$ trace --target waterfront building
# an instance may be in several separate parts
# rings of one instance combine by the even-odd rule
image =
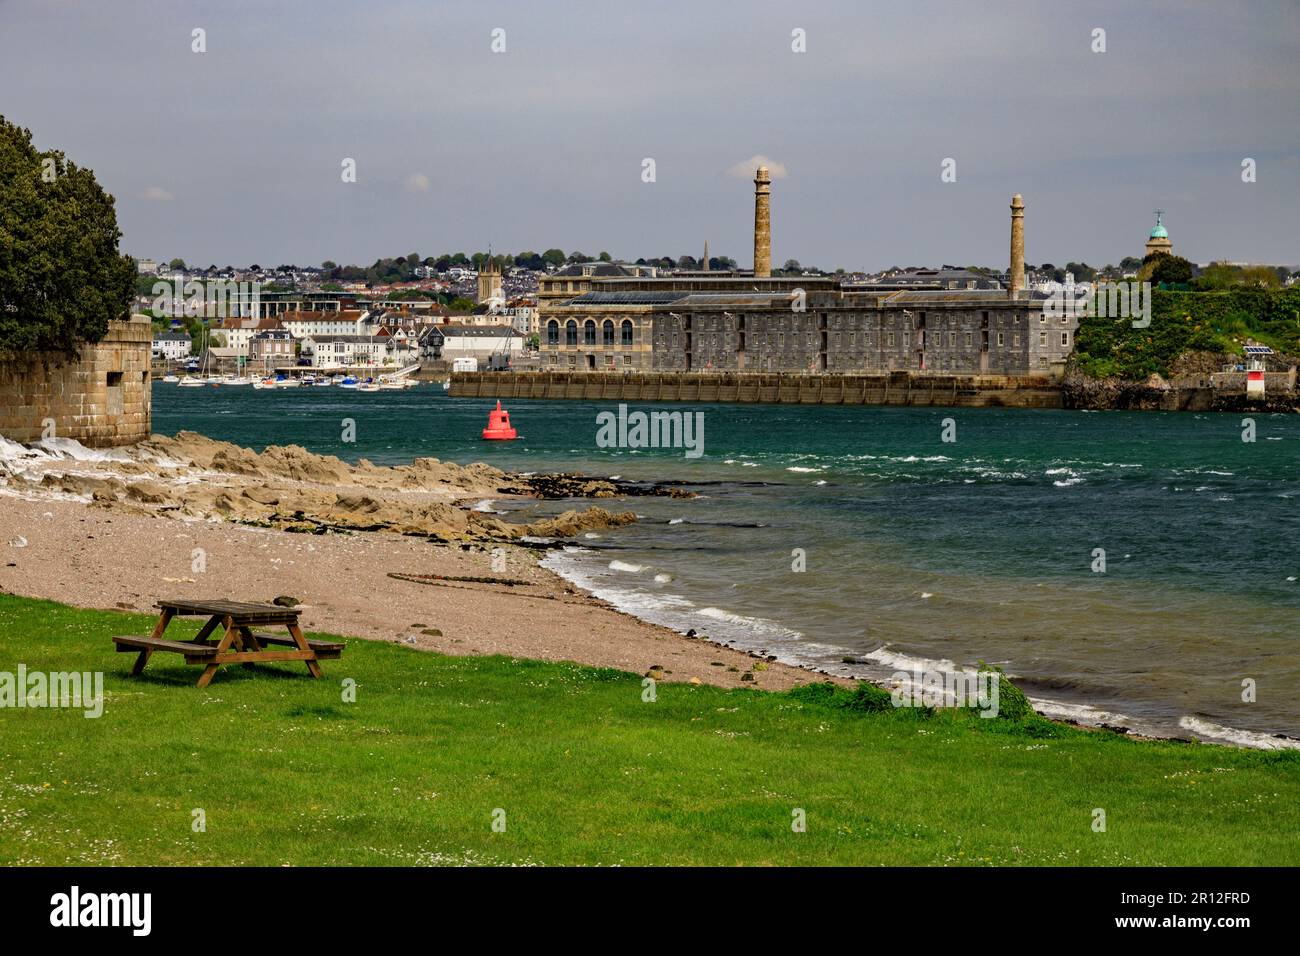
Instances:
[[[1048,314],[1046,295],[1025,289],[1023,199],[1017,194],[1011,202],[1011,253],[1006,285],[961,269],[919,278],[917,283],[847,284],[832,276],[770,277],[770,263],[770,178],[761,167],[755,178],[755,270],[751,273],[687,273],[663,277],[626,275],[621,269],[551,277],[539,290],[539,321],[542,370],[833,373],[874,373],[898,371],[1013,375],[1060,374],[1073,347],[1077,316]]]
[[[171,331],[153,334],[152,350],[155,355],[169,361],[179,361],[190,356],[192,341],[190,335],[185,332]]]

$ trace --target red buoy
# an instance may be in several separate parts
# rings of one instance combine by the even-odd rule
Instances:
[[[486,440],[510,440],[517,438],[517,432],[510,424],[508,411],[502,410],[499,399],[495,409],[490,411],[488,426],[482,431],[482,438]]]

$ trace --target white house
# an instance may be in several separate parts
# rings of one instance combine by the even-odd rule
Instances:
[[[377,366],[396,363],[397,359],[391,356],[388,347],[390,340],[386,337],[362,335],[322,335],[309,337],[303,341],[303,354],[310,352],[313,368],[328,368],[344,366]]]
[[[279,317],[280,326],[288,331],[297,339],[303,339],[319,336],[353,336],[363,334],[363,324],[368,313],[355,310],[339,310],[315,311],[303,310],[282,313]]]
[[[276,318],[227,317],[212,326],[212,333],[224,337],[225,347],[236,350],[236,355],[249,356],[249,343],[253,336],[261,332],[278,330],[282,327]]]
[[[156,333],[153,338],[152,351],[157,355],[169,361],[179,361],[189,356],[191,351],[191,338],[187,332],[170,332]]]

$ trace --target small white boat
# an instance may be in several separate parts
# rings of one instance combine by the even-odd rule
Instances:
[[[380,384],[373,382],[364,382],[362,383],[358,383],[355,387],[357,391],[372,392],[376,392],[382,390],[382,386]]]
[[[162,380],[165,383],[178,383],[180,380],[179,376],[168,374],[163,377]]]
[[[196,376],[188,376],[178,381],[178,387],[203,387],[207,384],[206,380]]]
[[[242,376],[223,378],[219,384],[226,386],[248,386],[254,383],[250,378]]]
[[[447,391],[450,389],[450,380],[448,380],[443,382],[441,386],[442,390]]]

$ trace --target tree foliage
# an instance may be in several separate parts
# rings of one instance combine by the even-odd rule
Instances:
[[[134,292],[136,272],[132,259],[117,250],[121,234],[116,221],[113,198],[99,186],[92,171],[68,161],[60,151],[40,152],[32,145],[30,132],[0,117],[0,349],[16,351],[35,350],[73,351],[80,343],[98,341],[106,334],[109,320],[127,317]]]
[[[1168,375],[1180,355],[1194,352],[1239,355],[1248,337],[1288,355],[1300,355],[1300,287],[1277,290],[1244,287],[1222,292],[1153,291],[1151,325],[1135,329],[1130,319],[1082,317],[1076,337],[1075,365],[1086,374],[1098,377],[1119,377],[1138,381],[1154,373]]]

